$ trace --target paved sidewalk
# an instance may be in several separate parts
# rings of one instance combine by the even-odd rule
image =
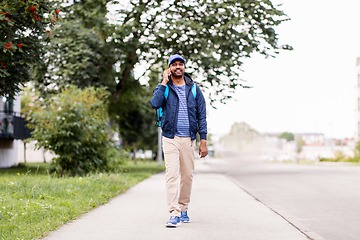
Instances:
[[[146,239],[167,240],[187,239],[192,240],[233,240],[237,239],[246,240],[308,240],[308,238],[281,217],[259,202],[245,192],[225,176],[214,172],[201,160],[196,160],[192,196],[188,214],[191,219],[191,223],[183,223],[179,228],[166,228],[165,224],[169,217],[167,211],[165,195],[165,177],[164,173],[157,174],[142,182],[130,189],[125,193],[114,198],[107,204],[101,206],[51,233],[43,239],[50,240],[120,240],[142,240]]]

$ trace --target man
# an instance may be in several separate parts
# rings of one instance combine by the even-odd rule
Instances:
[[[185,71],[185,59],[181,56],[176,54],[169,57],[169,68],[164,71],[162,82],[156,88],[150,103],[153,108],[157,109],[163,107],[163,115],[161,121],[163,150],[164,154],[166,169],[166,187],[167,203],[170,214],[170,218],[166,225],[168,227],[176,227],[183,222],[190,222],[187,212],[190,199],[194,167],[194,151],[196,147],[196,135],[199,131],[200,139],[199,154],[201,158],[207,156],[208,152],[206,142],[207,131],[206,112],[206,105],[204,97],[200,89]],[[166,88],[169,91],[166,100],[165,95]]]

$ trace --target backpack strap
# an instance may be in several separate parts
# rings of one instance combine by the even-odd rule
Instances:
[[[157,109],[156,110],[156,124],[159,128],[161,125],[161,120],[163,113],[163,108],[161,107]],[[169,93],[169,87],[170,86],[166,85],[165,93],[164,94],[165,100],[167,100]]]
[[[169,87],[166,83],[166,89],[164,94],[165,98],[165,100],[167,100],[169,93]]]
[[[196,85],[195,82],[191,88],[192,93],[194,97],[195,100],[196,98],[197,93],[196,89]]]

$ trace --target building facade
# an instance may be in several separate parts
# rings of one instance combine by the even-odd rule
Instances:
[[[14,113],[20,113],[21,106],[20,97],[18,97],[12,101],[8,101],[8,99],[0,97],[0,168],[7,168],[18,164],[18,149],[20,140],[14,139],[14,133],[15,129],[14,124]]]

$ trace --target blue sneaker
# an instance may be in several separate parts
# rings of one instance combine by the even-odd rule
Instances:
[[[189,223],[190,221],[190,219],[187,214],[187,211],[183,211],[185,212],[181,212],[181,214],[180,221],[185,223]]]
[[[176,227],[181,225],[180,220],[180,218],[175,216],[171,216],[169,220],[166,224],[166,227]]]

